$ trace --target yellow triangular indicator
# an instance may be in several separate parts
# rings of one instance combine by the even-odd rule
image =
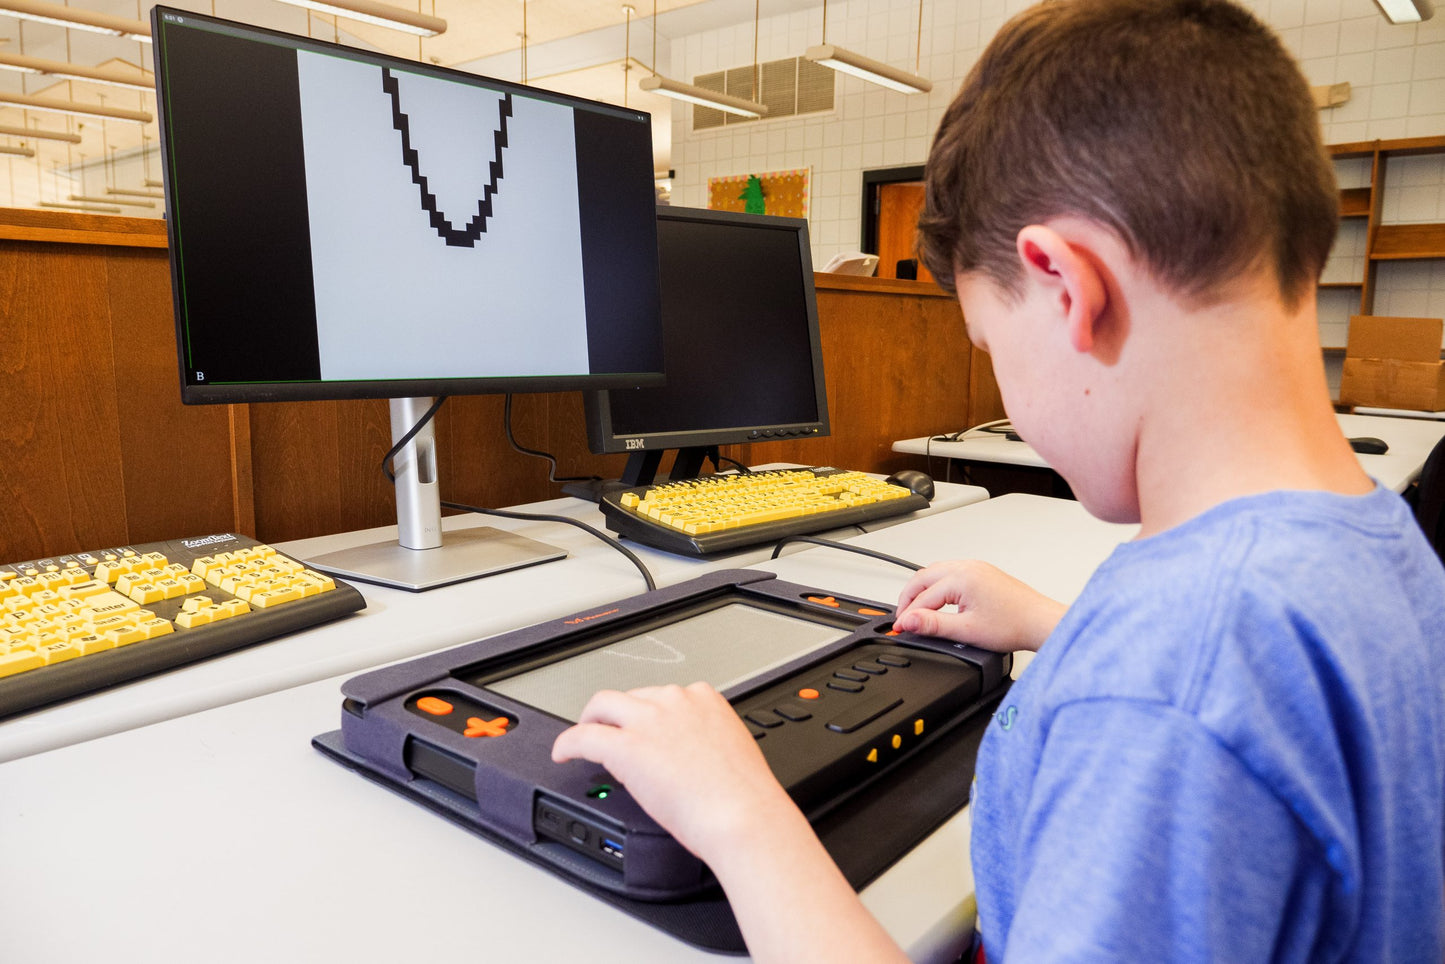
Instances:
[[[878,762],[878,752],[876,748],[873,748],[866,757],[867,762],[874,763]]]

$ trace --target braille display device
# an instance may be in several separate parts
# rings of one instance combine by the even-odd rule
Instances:
[[[780,580],[765,571],[730,570],[362,675],[345,682],[341,730],[316,737],[318,749],[584,884],[645,901],[686,899],[715,884],[707,868],[652,820],[609,773],[589,761],[551,762],[551,746],[596,690],[703,680],[718,688],[732,703],[780,781],[805,812],[816,820],[882,780],[914,753],[992,704],[1008,685],[1009,657],[892,630],[890,607],[844,598]]]

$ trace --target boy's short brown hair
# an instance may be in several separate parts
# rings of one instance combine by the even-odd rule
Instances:
[[[1284,302],[1292,309],[1316,284],[1338,227],[1338,193],[1308,86],[1278,38],[1251,14],[1226,0],[1055,0],[1030,9],[1006,24],[978,61],[942,120],[926,166],[926,205],[919,224],[920,256],[942,286],[952,291],[955,272],[979,271],[1012,293],[1021,277],[1014,242],[1020,228],[1060,216],[1082,216],[1109,227],[1163,286],[1202,305],[1216,300],[1224,284],[1257,267],[1272,266]]]

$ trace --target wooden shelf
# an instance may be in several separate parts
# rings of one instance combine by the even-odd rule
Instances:
[[[1371,209],[1372,188],[1368,187],[1359,188],[1341,189],[1340,212],[1341,217],[1368,217]]]
[[[1369,254],[1370,259],[1375,261],[1417,259],[1445,258],[1445,223],[1429,223],[1425,224],[1395,224],[1378,226]]]
[[[1363,281],[1352,281],[1350,282],[1323,282],[1316,285],[1320,289],[1358,289],[1363,287]]]
[[[1403,156],[1438,153],[1445,152],[1445,135],[1411,138],[1378,142],[1381,153],[1390,156]]]

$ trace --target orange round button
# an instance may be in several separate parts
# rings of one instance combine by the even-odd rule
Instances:
[[[447,715],[453,712],[453,705],[435,696],[427,696],[418,699],[416,704],[417,708],[431,715]]]
[[[811,700],[819,698],[820,694],[816,689],[810,688],[804,688],[799,690],[797,695],[801,698]]]

